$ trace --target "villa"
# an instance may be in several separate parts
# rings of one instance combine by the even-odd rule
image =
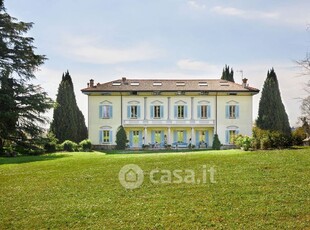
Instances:
[[[95,84],[92,78],[85,88],[81,90],[88,96],[88,126],[89,138],[96,147],[103,148],[112,148],[116,145],[115,141],[118,127],[122,125],[126,130],[130,148],[140,148],[145,145],[156,148],[168,146],[177,147],[186,147],[190,144],[198,148],[206,148],[212,146],[213,136],[217,133],[222,144],[231,146],[233,137],[238,133],[251,136],[252,132],[252,96],[258,94],[259,90],[248,85],[247,79],[243,79],[241,84],[217,79],[168,80],[158,79],[128,79],[124,78],[108,82]]]

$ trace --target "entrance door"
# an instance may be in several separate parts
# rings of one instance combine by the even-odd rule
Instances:
[[[133,140],[132,144],[133,142],[133,147],[139,147],[140,137],[140,131],[133,131]]]

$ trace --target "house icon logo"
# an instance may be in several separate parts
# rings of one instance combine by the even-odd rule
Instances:
[[[133,164],[128,164],[124,166],[123,166],[119,172],[119,180],[122,186],[127,189],[135,189],[141,186],[143,182],[144,178],[143,170],[137,165]]]

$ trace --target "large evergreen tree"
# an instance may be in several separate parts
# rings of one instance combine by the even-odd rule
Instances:
[[[47,95],[40,86],[31,84],[30,80],[35,78],[35,72],[44,61],[46,59],[44,55],[38,55],[34,53],[35,48],[33,44],[34,39],[25,35],[31,28],[33,24],[20,21],[12,17],[7,13],[2,0],[0,0],[0,152],[6,142],[18,144],[30,143],[41,134],[44,129],[38,125],[47,123],[47,119],[42,115],[53,106],[52,100]]]
[[[61,142],[66,140],[70,140],[78,143],[79,142],[87,138],[87,130],[84,117],[82,113],[77,106],[72,79],[68,71],[62,76],[62,80],[59,86],[58,91],[56,102],[57,104],[55,110],[54,108],[53,120],[51,124],[50,130],[54,133],[57,139]]]
[[[267,77],[264,83],[260,100],[259,105],[258,118],[256,122],[257,126],[258,127],[265,130],[279,131],[287,135],[291,135],[291,131],[289,123],[288,116],[285,110],[285,108],[282,102],[279,86],[276,74],[273,68],[267,73]]]
[[[230,70],[230,67],[226,65],[225,65],[224,69],[223,69],[221,78],[222,80],[226,80],[229,81],[234,82],[234,73],[232,67]]]

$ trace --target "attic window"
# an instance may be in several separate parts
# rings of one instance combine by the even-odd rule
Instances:
[[[162,82],[153,82],[153,86],[162,86]]]
[[[131,84],[130,82],[131,86],[139,86],[140,83],[138,82],[131,82]]]
[[[229,83],[225,82],[220,82],[220,86],[229,86]]]
[[[208,86],[208,83],[206,82],[199,82],[198,85],[201,86]]]
[[[185,86],[185,82],[176,82],[176,86]]]
[[[112,85],[115,86],[120,86],[121,84],[121,82],[113,82]]]

